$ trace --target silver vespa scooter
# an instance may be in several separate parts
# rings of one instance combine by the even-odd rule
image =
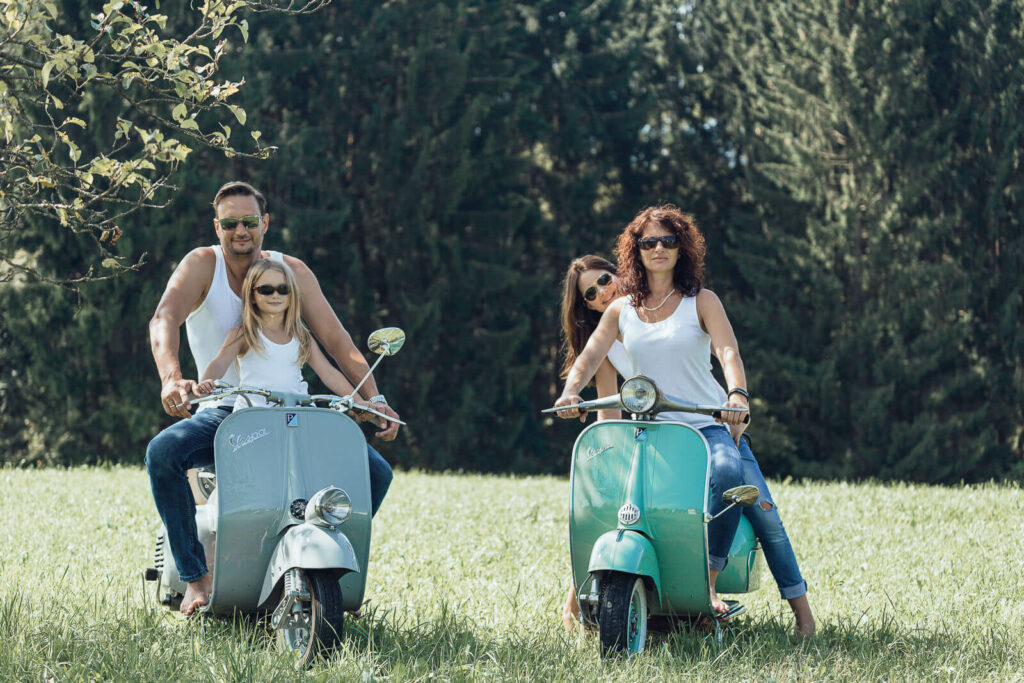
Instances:
[[[366,440],[356,422],[344,413],[355,409],[388,416],[356,404],[352,398],[365,381],[365,376],[350,396],[292,394],[218,384],[217,390],[190,403],[218,400],[230,395],[242,395],[251,406],[233,412],[222,422],[215,436],[215,472],[201,471],[191,479],[197,504],[196,522],[213,578],[213,589],[205,612],[219,614],[271,612],[270,625],[276,632],[278,649],[299,652],[299,666],[306,666],[340,642],[344,611],[356,611],[363,602],[371,533],[371,502]],[[146,570],[145,579],[156,582],[158,603],[178,605],[187,587],[179,578],[162,528],[157,538],[154,567]],[[384,328],[369,335],[368,348],[381,356],[369,370],[371,374],[385,356],[397,354],[406,338],[399,328]],[[247,395],[266,396],[268,406],[252,407]]]

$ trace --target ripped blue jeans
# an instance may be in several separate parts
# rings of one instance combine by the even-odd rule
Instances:
[[[779,588],[781,597],[788,600],[806,594],[806,583],[802,576],[791,544],[776,506],[747,439],[741,438],[739,448],[734,442],[728,429],[718,424],[700,429],[709,445],[711,452],[711,501],[708,511],[713,515],[725,507],[720,495],[727,489],[742,484],[750,484],[758,487],[760,494],[758,502],[747,508],[735,507],[708,525],[709,568],[721,571],[726,565],[728,552],[734,538],[741,514],[747,517],[758,539],[768,566]]]

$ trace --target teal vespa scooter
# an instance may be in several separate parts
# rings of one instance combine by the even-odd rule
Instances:
[[[197,528],[213,578],[213,590],[204,612],[220,614],[269,612],[279,650],[297,652],[303,668],[334,647],[341,637],[344,611],[358,610],[363,600],[370,543],[371,507],[366,441],[358,424],[344,413],[360,409],[386,417],[351,400],[366,378],[347,396],[293,394],[219,384],[217,391],[192,401],[196,403],[237,395],[263,395],[269,405],[237,409],[222,422],[215,436],[215,473],[203,470],[191,478],[197,505]],[[186,587],[178,575],[162,529],[156,541],[155,566],[145,571],[145,579],[157,582],[157,601],[169,606],[180,602]],[[395,355],[405,342],[405,335],[399,328],[385,328],[370,335],[368,345],[380,357],[370,370],[370,374],[385,356]]]
[[[571,470],[570,554],[582,621],[598,628],[602,654],[637,653],[645,648],[648,616],[707,618],[714,626],[718,643],[722,637],[720,618],[711,605],[709,586],[707,524],[714,519],[709,513],[710,451],[701,432],[683,423],[654,420],[660,412],[688,412],[719,416],[721,411],[738,410],[709,405],[694,405],[662,394],[651,379],[639,375],[622,383],[619,394],[574,405],[582,412],[619,408],[632,416],[628,420],[606,420],[588,426],[578,437],[573,450]],[[718,576],[716,588],[721,593],[744,593],[758,589],[761,571],[757,541],[749,522],[744,516],[734,539],[726,568]],[[722,495],[728,507],[753,505],[758,499],[758,488],[744,485],[728,490]],[[727,617],[741,614],[745,608],[733,600]],[[542,412],[554,413],[565,408],[551,408]]]

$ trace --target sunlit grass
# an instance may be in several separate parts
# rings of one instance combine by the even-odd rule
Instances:
[[[344,650],[302,675],[276,653],[264,622],[252,618],[186,620],[155,604],[152,584],[143,583],[140,570],[150,565],[156,518],[144,471],[132,467],[0,472],[3,494],[0,504],[0,680],[356,680],[659,680],[716,677],[735,679],[1019,679],[1024,677],[1024,550],[1024,493],[1018,487],[991,485],[961,488],[839,483],[770,482],[810,587],[819,637],[802,645],[791,641],[792,617],[768,575],[760,592],[743,597],[751,610],[727,632],[720,650],[707,635],[683,631],[652,636],[647,653],[629,660],[601,661],[594,638],[564,635],[558,618],[568,578],[566,478],[399,473],[376,521],[364,618],[346,620]]]

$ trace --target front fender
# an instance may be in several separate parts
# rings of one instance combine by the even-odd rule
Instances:
[[[653,585],[656,600],[661,601],[661,584],[657,556],[650,539],[637,531],[629,530],[617,530],[606,532],[598,538],[592,549],[588,570],[591,573],[602,571],[617,571],[647,577]]]
[[[359,572],[359,566],[353,546],[344,533],[324,528],[305,521],[288,529],[275,548],[268,565],[260,596],[257,604],[262,606],[269,597],[286,571],[298,567],[305,569],[337,569],[342,574],[352,571]]]

